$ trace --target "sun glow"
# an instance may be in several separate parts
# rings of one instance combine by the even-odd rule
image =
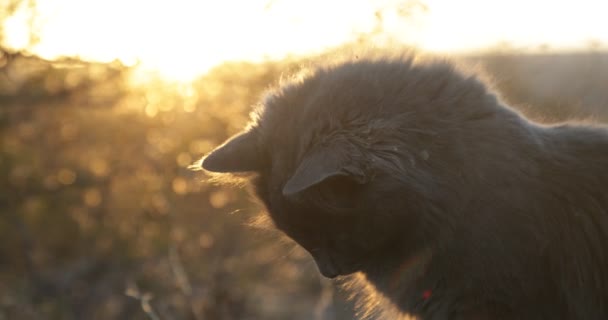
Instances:
[[[382,13],[382,33],[425,50],[441,52],[462,52],[494,46],[500,43],[509,43],[517,48],[532,49],[542,46],[559,49],[583,48],[591,43],[608,43],[608,25],[603,16],[608,10],[608,3],[601,1],[538,1],[422,0],[421,10],[405,15],[398,15],[394,9],[409,1],[383,0],[331,1],[313,0],[304,2],[292,0],[212,1],[176,0],[172,1],[104,0],[36,0],[36,9],[40,27],[38,31],[39,41],[29,49],[34,53],[51,60],[61,56],[76,56],[87,60],[104,61],[119,60],[128,65],[139,64],[146,70],[157,70],[166,78],[187,81],[226,60],[259,60],[267,58],[278,58],[292,54],[307,54],[354,40],[358,35],[371,33],[378,25],[378,12]],[[18,12],[4,24],[8,35],[5,39],[9,46],[21,48],[27,44],[28,31],[24,27],[28,16]]]
[[[461,51],[481,49],[502,44],[508,44],[514,47],[528,50],[546,47],[562,50],[584,49],[593,43],[608,42],[608,23],[605,18],[605,14],[608,10],[608,2],[591,0],[577,1],[558,0],[554,1],[530,1],[522,0],[500,1],[466,0],[457,1],[429,0],[429,13],[427,27],[418,36],[422,46],[428,50],[439,51]]]

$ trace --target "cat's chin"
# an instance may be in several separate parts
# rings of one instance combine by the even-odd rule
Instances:
[[[316,264],[319,271],[325,278],[333,279],[339,276],[346,276],[360,271],[355,269],[342,266],[338,266],[337,264],[329,262],[330,263],[326,262],[320,263],[318,260]]]
[[[339,276],[341,274],[333,272],[324,270],[319,270],[320,272],[324,277],[329,279],[333,279]]]
[[[336,278],[340,276],[347,276],[355,273],[359,271],[348,271],[344,272],[335,270],[331,270],[323,269],[319,268],[319,271],[325,278],[332,279]]]
[[[334,279],[340,276],[347,276],[357,272],[358,271],[346,272],[328,272],[327,270],[323,271],[324,270],[319,269],[320,273],[326,278],[330,279]]]

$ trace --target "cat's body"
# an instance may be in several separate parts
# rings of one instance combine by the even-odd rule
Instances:
[[[285,84],[268,95],[249,128],[210,154],[202,163],[205,170],[221,172],[255,172],[251,182],[276,226],[312,254],[322,274],[329,277],[361,272],[373,287],[402,312],[426,319],[608,319],[608,132],[605,128],[570,125],[547,127],[533,124],[500,102],[476,77],[465,75],[444,62],[416,63],[404,57],[378,57],[358,59],[316,69],[312,74]]]

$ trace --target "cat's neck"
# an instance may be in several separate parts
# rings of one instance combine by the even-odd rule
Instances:
[[[433,258],[433,250],[430,248],[422,248],[417,253],[410,255],[407,259],[400,261],[387,261],[381,269],[377,268],[366,270],[363,273],[369,283],[389,301],[395,305],[400,309],[404,309],[402,303],[407,302],[407,309],[431,299],[434,290],[437,286],[437,281],[433,277],[429,277],[429,267]]]

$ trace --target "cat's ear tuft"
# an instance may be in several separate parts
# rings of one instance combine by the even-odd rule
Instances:
[[[260,151],[255,132],[250,131],[242,133],[236,135],[210,153],[202,159],[201,166],[205,170],[213,172],[227,173],[248,172],[260,170],[262,164]]]
[[[353,180],[353,182],[362,184],[367,181],[367,177],[363,169],[358,165],[353,163],[353,157],[346,152],[337,148],[323,148],[306,156],[301,162],[290,179],[286,183],[282,191],[283,195],[288,196],[298,193],[318,184],[330,178],[341,176],[349,178]]]

